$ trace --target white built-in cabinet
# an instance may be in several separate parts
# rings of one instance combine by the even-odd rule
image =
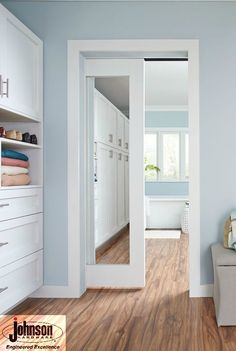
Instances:
[[[32,180],[30,185],[20,186],[2,186],[0,181],[0,314],[6,312],[37,289],[43,284],[43,118],[42,114],[43,108],[42,93],[43,71],[43,42],[4,7],[0,4],[0,126],[8,130],[14,129],[19,131],[37,135],[38,143],[37,145],[0,137],[0,151],[9,149],[24,153],[30,158],[29,174]]]
[[[123,228],[129,223],[129,156],[128,152],[129,122],[128,118],[111,103],[108,99],[95,89],[95,119],[94,123],[95,159],[95,215],[95,247],[100,246]]]
[[[0,108],[5,110],[0,112],[4,114],[6,109],[19,115],[26,116],[36,119],[42,119],[42,62],[43,58],[42,53],[42,41],[14,16],[1,5],[0,26],[1,30],[0,39],[1,46],[0,55],[0,93],[1,97],[0,104]]]

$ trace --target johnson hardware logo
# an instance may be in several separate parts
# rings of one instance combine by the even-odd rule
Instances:
[[[53,350],[66,350],[65,345],[65,316],[16,316],[10,319],[6,315],[4,323],[0,323],[1,330],[0,345],[0,350],[14,350],[23,349],[27,350],[31,349],[38,350],[36,349]],[[4,346],[6,348],[1,348]]]

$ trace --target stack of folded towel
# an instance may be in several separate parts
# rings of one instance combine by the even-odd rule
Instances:
[[[234,249],[236,252],[236,211],[232,211],[229,218],[225,221],[224,230],[224,247]]]
[[[29,163],[27,155],[11,150],[5,150],[1,152],[1,185],[4,186],[11,186],[28,185],[31,181],[31,180],[28,174]]]

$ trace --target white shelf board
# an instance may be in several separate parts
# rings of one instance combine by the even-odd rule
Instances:
[[[40,123],[41,122],[40,119],[39,119],[29,116],[22,115],[22,114],[12,110],[8,110],[4,108],[0,107],[0,122],[21,122],[27,122]]]
[[[0,141],[3,146],[5,146],[10,149],[39,149],[42,147],[39,145],[33,144],[20,141],[16,140],[9,139],[5,138],[0,138]]]
[[[14,186],[0,186],[0,191],[3,190],[15,190],[29,188],[41,188],[44,186],[42,185],[34,185],[28,184],[30,185]]]

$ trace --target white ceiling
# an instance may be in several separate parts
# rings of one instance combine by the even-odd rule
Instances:
[[[145,103],[147,108],[151,106],[154,107],[158,106],[159,108],[174,107],[182,107],[187,105],[188,63],[187,61],[150,61],[145,63]],[[113,77],[109,78],[96,78],[95,83],[95,87],[112,102],[115,106],[126,114],[129,109],[129,82],[127,77]]]

